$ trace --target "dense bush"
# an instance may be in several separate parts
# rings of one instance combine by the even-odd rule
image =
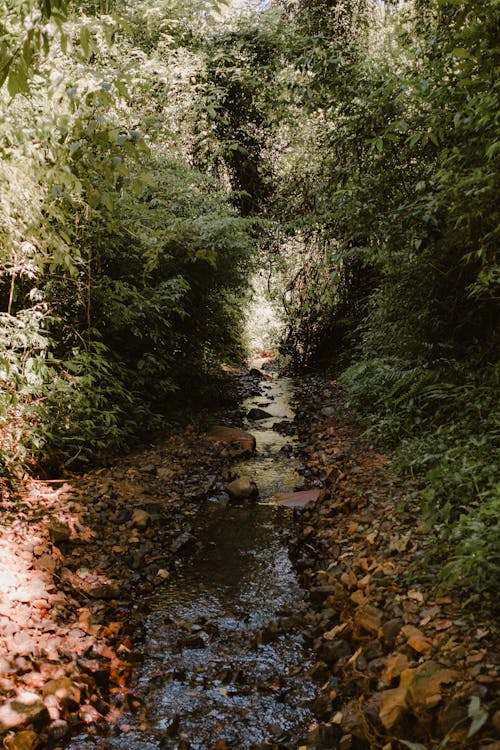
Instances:
[[[175,75],[163,34],[156,38],[162,50],[150,46],[147,63],[120,16],[111,17],[89,4],[90,16],[69,17],[61,27],[72,50],[56,46],[24,62],[26,85],[13,76],[1,92],[2,112],[10,115],[0,121],[2,137],[0,234],[2,238],[2,275],[0,280],[2,380],[0,447],[7,469],[36,460],[55,469],[62,464],[73,467],[124,448],[138,434],[148,435],[160,426],[172,408],[172,398],[199,400],[220,373],[220,362],[242,358],[241,316],[252,252],[251,227],[232,210],[226,189],[191,167],[174,141],[174,123],[163,108],[163,98]],[[153,85],[151,67],[162,73],[162,86]],[[163,7],[165,28],[175,21]],[[143,21],[152,8],[145,3]]]
[[[287,289],[289,334],[284,349],[295,366],[317,365],[320,357],[340,371],[350,364],[343,377],[351,404],[372,431],[396,447],[399,466],[423,478],[423,498],[438,545],[446,563],[442,573],[477,589],[495,588],[498,577],[498,485],[494,470],[498,423],[498,330],[496,326],[498,293],[499,169],[498,61],[494,41],[499,18],[498,3],[409,3],[391,6],[359,1],[340,6],[320,0],[299,4],[290,17],[296,28],[295,69],[290,79],[297,122],[286,129],[289,150],[281,152],[280,195],[275,204],[289,237],[282,251],[281,274]]]

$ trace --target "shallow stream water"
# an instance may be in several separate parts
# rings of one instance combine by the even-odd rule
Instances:
[[[259,502],[235,507],[214,494],[199,515],[194,533],[200,544],[181,570],[174,573],[149,603],[144,659],[137,669],[131,691],[145,704],[145,721],[141,730],[106,738],[104,747],[129,750],[236,748],[298,748],[313,718],[309,708],[316,691],[307,674],[309,664],[298,627],[304,606],[304,595],[298,583],[287,553],[286,532],[292,522],[291,511],[271,503],[275,492],[292,492],[299,479],[291,452],[293,439],[272,429],[276,423],[293,418],[290,402],[291,382],[274,376],[261,382],[261,394],[244,402],[246,411],[256,407],[269,411],[271,417],[247,423],[257,442],[257,451],[252,457],[233,468],[238,475],[249,474],[259,486]],[[102,740],[82,735],[73,739],[69,750],[85,750],[102,746]]]

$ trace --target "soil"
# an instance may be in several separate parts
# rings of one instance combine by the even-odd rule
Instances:
[[[300,628],[317,657],[309,675],[317,682],[320,694],[313,707],[316,718],[303,748],[377,749],[390,750],[406,747],[422,750],[442,748],[500,749],[498,634],[486,615],[467,612],[456,594],[438,595],[433,577],[417,582],[407,574],[423,554],[427,531],[418,502],[418,488],[398,478],[391,470],[390,458],[363,440],[360,428],[345,411],[340,387],[326,378],[308,378],[297,385],[296,419],[304,489],[320,488],[319,499],[296,513],[295,533],[290,540],[291,555],[309,595],[309,606]],[[206,439],[209,423],[242,424],[237,404],[231,409],[205,416],[195,424],[171,427],[162,440],[109,466],[78,476],[49,481],[26,479],[16,495],[5,488],[1,499],[0,552],[0,736],[9,750],[62,747],[83,726],[103,735],[111,724],[126,734],[133,714],[140,726],[143,705],[130,691],[130,673],[141,657],[145,611],[141,604],[150,592],[159,588],[199,543],[193,533],[193,520],[209,496],[233,479],[230,468],[246,448]],[[240,396],[256,390],[260,374],[235,373]]]

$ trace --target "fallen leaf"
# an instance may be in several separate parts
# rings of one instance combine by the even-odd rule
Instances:
[[[335,626],[330,630],[323,633],[323,638],[330,641],[335,639],[337,635],[344,631],[347,627],[347,623],[345,622]]]
[[[453,625],[452,621],[450,620],[441,620],[435,622],[434,625],[435,630],[439,632],[446,630],[452,627]]]
[[[425,602],[424,601],[424,597],[421,591],[415,590],[413,589],[408,591],[408,597],[421,603]]]

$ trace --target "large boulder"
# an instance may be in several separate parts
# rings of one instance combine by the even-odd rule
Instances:
[[[255,482],[248,477],[244,476],[233,481],[227,485],[226,489],[231,499],[236,501],[247,500],[254,500],[258,498],[258,488]]]

